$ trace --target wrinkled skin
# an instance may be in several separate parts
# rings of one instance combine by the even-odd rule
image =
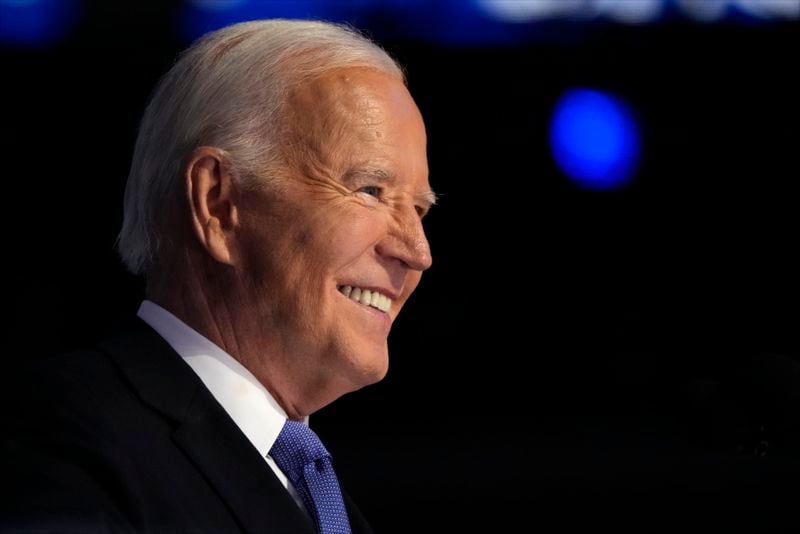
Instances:
[[[428,181],[425,128],[420,114],[402,81],[371,69],[353,68],[332,71],[297,89],[290,95],[285,147],[287,166],[286,175],[269,177],[268,184],[255,191],[239,189],[223,157],[199,149],[190,161],[187,177],[195,234],[207,255],[215,259],[207,272],[197,274],[218,282],[196,285],[206,298],[181,297],[189,323],[244,364],[268,389],[292,419],[302,418],[348,392],[383,379],[388,369],[387,338],[391,324],[431,263],[431,254],[421,221],[434,199]],[[387,314],[347,298],[339,289],[345,285],[378,290],[393,301]],[[218,278],[216,264],[225,265]]]

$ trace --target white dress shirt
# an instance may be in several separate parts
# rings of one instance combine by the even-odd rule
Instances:
[[[301,499],[287,478],[268,454],[287,419],[285,412],[260,382],[238,361],[171,313],[153,302],[146,300],[140,305],[137,315],[157,332],[184,360],[191,367],[214,397],[260,454],[281,482],[289,491],[299,506],[304,507]]]

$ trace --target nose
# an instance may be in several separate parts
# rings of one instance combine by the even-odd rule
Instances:
[[[414,208],[410,208],[395,217],[387,234],[378,244],[376,248],[378,254],[387,258],[398,260],[410,269],[422,272],[432,265],[432,257],[429,244],[420,218]]]

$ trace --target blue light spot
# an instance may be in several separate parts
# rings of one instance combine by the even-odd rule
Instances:
[[[550,141],[552,153],[559,168],[581,187],[592,190],[601,191],[619,188],[631,180],[639,161],[640,141],[637,127],[631,112],[623,102],[609,94],[589,89],[573,89],[566,92],[557,103],[550,126]]]
[[[0,43],[16,46],[36,47],[52,44],[65,37],[76,21],[80,10],[77,0],[0,0]]]

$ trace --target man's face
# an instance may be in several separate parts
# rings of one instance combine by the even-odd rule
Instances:
[[[252,284],[252,296],[265,351],[274,351],[267,357],[280,360],[286,381],[343,393],[380,380],[388,369],[387,337],[391,324],[431,263],[431,253],[420,221],[434,199],[428,181],[425,129],[419,111],[402,82],[374,70],[353,68],[333,71],[291,93],[286,153],[289,171],[265,190],[245,195],[242,212],[244,266]]]

